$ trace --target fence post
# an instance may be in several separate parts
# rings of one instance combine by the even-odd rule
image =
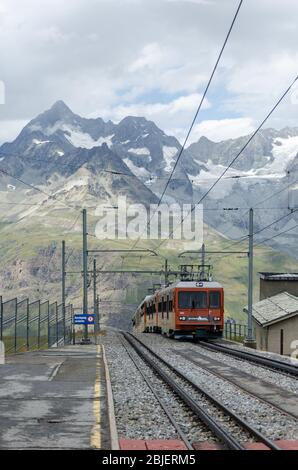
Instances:
[[[38,337],[37,341],[38,349],[40,349],[40,327],[41,317],[40,300],[38,302]]]
[[[73,335],[72,340],[72,344],[75,345],[75,338],[76,334],[75,330],[74,315],[74,310],[73,305],[71,305],[72,317],[72,333],[73,331],[72,337]]]
[[[56,346],[58,349],[59,335],[59,326],[58,319],[59,321],[58,314],[58,305],[56,301],[54,305],[55,305],[56,315],[56,345],[58,346]]]
[[[61,272],[62,278],[62,307],[63,325],[63,332],[64,342],[65,344],[66,328],[65,316],[66,310],[66,301],[65,282],[65,242],[63,239],[62,244],[62,250],[61,254],[62,264],[61,269],[62,267],[62,274]]]
[[[30,321],[29,314],[29,300],[27,297],[26,302],[26,348],[28,352],[30,348],[30,326],[29,319]]]
[[[15,329],[14,346],[14,351],[17,352],[17,316],[18,318],[17,311],[17,299],[15,299]]]
[[[0,340],[3,341],[3,307],[2,296],[0,296]]]
[[[47,315],[48,319],[47,324],[48,322],[48,348],[50,348],[51,347],[50,342],[50,304],[48,300],[47,307],[48,305],[48,310]]]

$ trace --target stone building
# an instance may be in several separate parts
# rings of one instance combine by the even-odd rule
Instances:
[[[276,353],[284,355],[291,355],[293,351],[298,349],[298,297],[287,292],[283,292],[259,301],[253,305],[253,321],[256,335],[257,349]],[[247,314],[247,306],[244,310]]]
[[[298,296],[298,273],[280,273],[264,272],[260,272],[260,300],[264,299],[283,292],[287,292],[295,296]]]

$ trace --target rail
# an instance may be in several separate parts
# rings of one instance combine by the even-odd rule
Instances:
[[[280,448],[272,441],[255,428],[250,425],[239,416],[226,407],[225,405],[212,396],[198,385],[192,381],[178,369],[166,361],[148,346],[133,335],[129,333],[122,333],[126,339],[135,349],[138,353],[150,366],[159,375],[208,427],[229,449],[238,450],[244,450],[244,446],[222,426],[221,422],[215,419],[202,407],[174,380],[162,369],[162,367],[144,353],[140,347],[141,346],[162,364],[177,376],[198,392],[205,396],[212,403],[220,409],[227,415],[235,421],[245,430],[267,446],[270,450],[280,450]]]
[[[290,364],[284,361],[281,361],[271,358],[255,353],[237,349],[226,346],[221,344],[213,343],[201,342],[200,346],[215,351],[230,355],[240,359],[255,363],[261,366],[264,366],[270,369],[278,370],[283,373],[290,374],[297,377],[298,375],[298,366]]]

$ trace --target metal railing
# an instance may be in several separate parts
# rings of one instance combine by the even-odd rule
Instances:
[[[248,332],[247,328],[247,324],[241,323],[235,323],[225,322],[224,329],[224,338],[234,341],[239,342],[243,342],[246,337]]]
[[[73,333],[73,307],[71,304],[64,307],[63,304],[58,305],[56,301],[50,305],[49,301],[42,302],[38,300],[30,303],[28,298],[20,301],[16,298],[3,302],[0,295],[0,340],[4,342],[6,353],[14,353],[48,348],[62,344],[71,344]]]

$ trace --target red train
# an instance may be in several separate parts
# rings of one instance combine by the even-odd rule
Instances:
[[[151,295],[146,296],[142,303],[138,307],[133,318],[133,327],[134,331],[147,333],[151,332],[160,333],[176,339],[190,337],[196,339],[213,339],[222,337],[224,325],[224,292],[223,288],[219,283],[211,281],[188,281],[182,280],[161,288]]]

